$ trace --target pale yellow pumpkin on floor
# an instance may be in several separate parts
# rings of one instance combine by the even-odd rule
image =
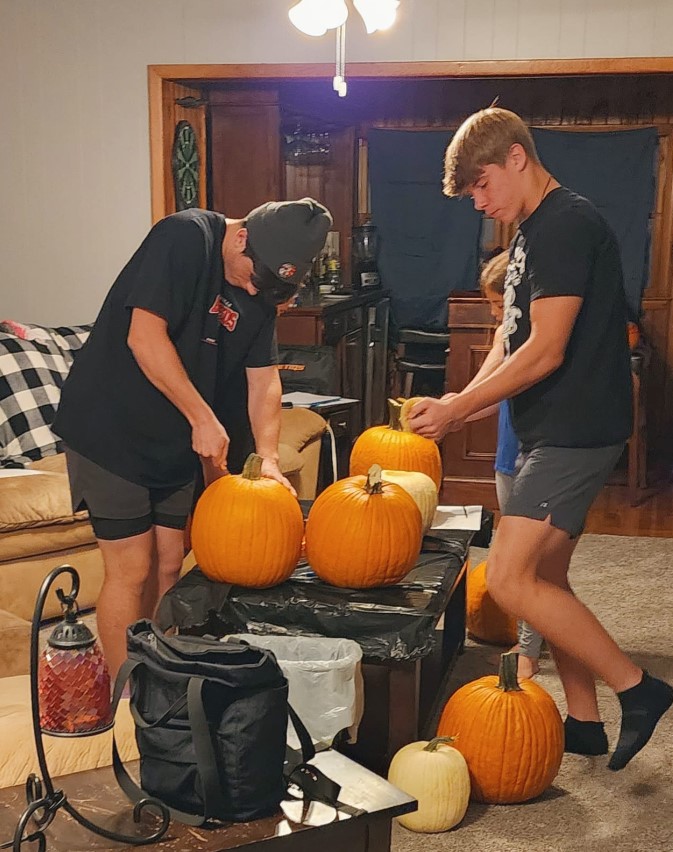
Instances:
[[[408,744],[398,751],[391,762],[388,775],[389,782],[415,798],[418,803],[418,811],[398,817],[399,823],[412,831],[429,833],[446,831],[461,822],[466,812],[470,794],[470,782],[467,764],[462,754],[450,744],[454,741],[451,737],[437,737],[430,741],[421,741]]]
[[[438,505],[438,496],[435,484],[427,474],[413,471],[382,470],[382,481],[391,482],[400,486],[413,498],[420,511],[423,522],[423,533],[427,532],[431,525]]]

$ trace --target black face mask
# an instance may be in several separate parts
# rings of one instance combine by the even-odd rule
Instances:
[[[297,292],[298,288],[295,284],[281,280],[271,272],[268,268],[258,264],[253,267],[253,272],[251,278],[252,282],[266,302],[274,306],[280,305],[292,298]]]
[[[252,284],[258,289],[260,294],[268,304],[275,306],[282,304],[292,298],[298,292],[298,286],[292,282],[283,280],[277,276],[265,265],[259,259],[255,254],[249,242],[242,253],[253,261],[253,271],[251,277]]]

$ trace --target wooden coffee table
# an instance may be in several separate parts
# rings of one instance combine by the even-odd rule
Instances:
[[[217,827],[195,828],[172,821],[163,841],[141,848],[180,852],[225,852],[229,850],[274,852],[389,852],[392,818],[416,810],[415,800],[343,755],[331,750],[319,754],[311,761],[342,787],[339,801],[367,811],[362,816],[348,817],[318,803],[309,805],[302,824],[302,801],[287,799],[277,815],[251,822],[223,824]],[[72,804],[86,817],[105,828],[132,834],[137,830],[132,821],[131,805],[118,786],[110,767],[55,778],[55,788],[64,790]],[[79,852],[85,850],[108,852],[137,847],[113,843],[88,831],[73,820],[61,809],[45,832],[48,852]],[[0,790],[0,844],[11,839],[18,819],[26,804],[24,789],[22,786]],[[129,771],[137,771],[132,763]]]

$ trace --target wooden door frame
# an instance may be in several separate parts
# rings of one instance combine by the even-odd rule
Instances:
[[[352,63],[346,68],[350,79],[414,79],[514,77],[542,77],[641,74],[673,74],[673,57],[636,57],[634,58],[462,61],[418,62]],[[221,81],[243,81],[274,82],[305,79],[323,79],[327,82],[331,81],[335,67],[330,64],[301,64],[286,63],[276,64],[148,65],[149,122],[152,223],[167,215],[165,188],[166,158],[164,115],[163,107],[166,83],[178,83],[190,86]]]

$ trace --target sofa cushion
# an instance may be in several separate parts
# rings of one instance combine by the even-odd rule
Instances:
[[[49,526],[56,524],[70,524],[87,518],[86,511],[73,514],[67,473],[49,472],[34,470],[5,470],[0,480],[0,532],[8,532],[22,529]]]
[[[0,789],[25,783],[28,773],[40,771],[32,733],[29,676],[0,678]],[[112,730],[100,734],[83,737],[65,737],[43,736],[43,743],[50,774],[54,777],[104,766],[111,765]],[[115,736],[121,758],[125,762],[139,759],[135,740],[135,727],[128,705],[128,699],[121,699],[115,722]]]
[[[60,397],[60,391],[73,360],[73,352],[61,350],[53,340],[34,341],[24,340],[12,335],[0,333],[0,467],[12,466],[19,467],[25,466],[31,461],[56,452],[60,449],[60,442],[50,429]]]

